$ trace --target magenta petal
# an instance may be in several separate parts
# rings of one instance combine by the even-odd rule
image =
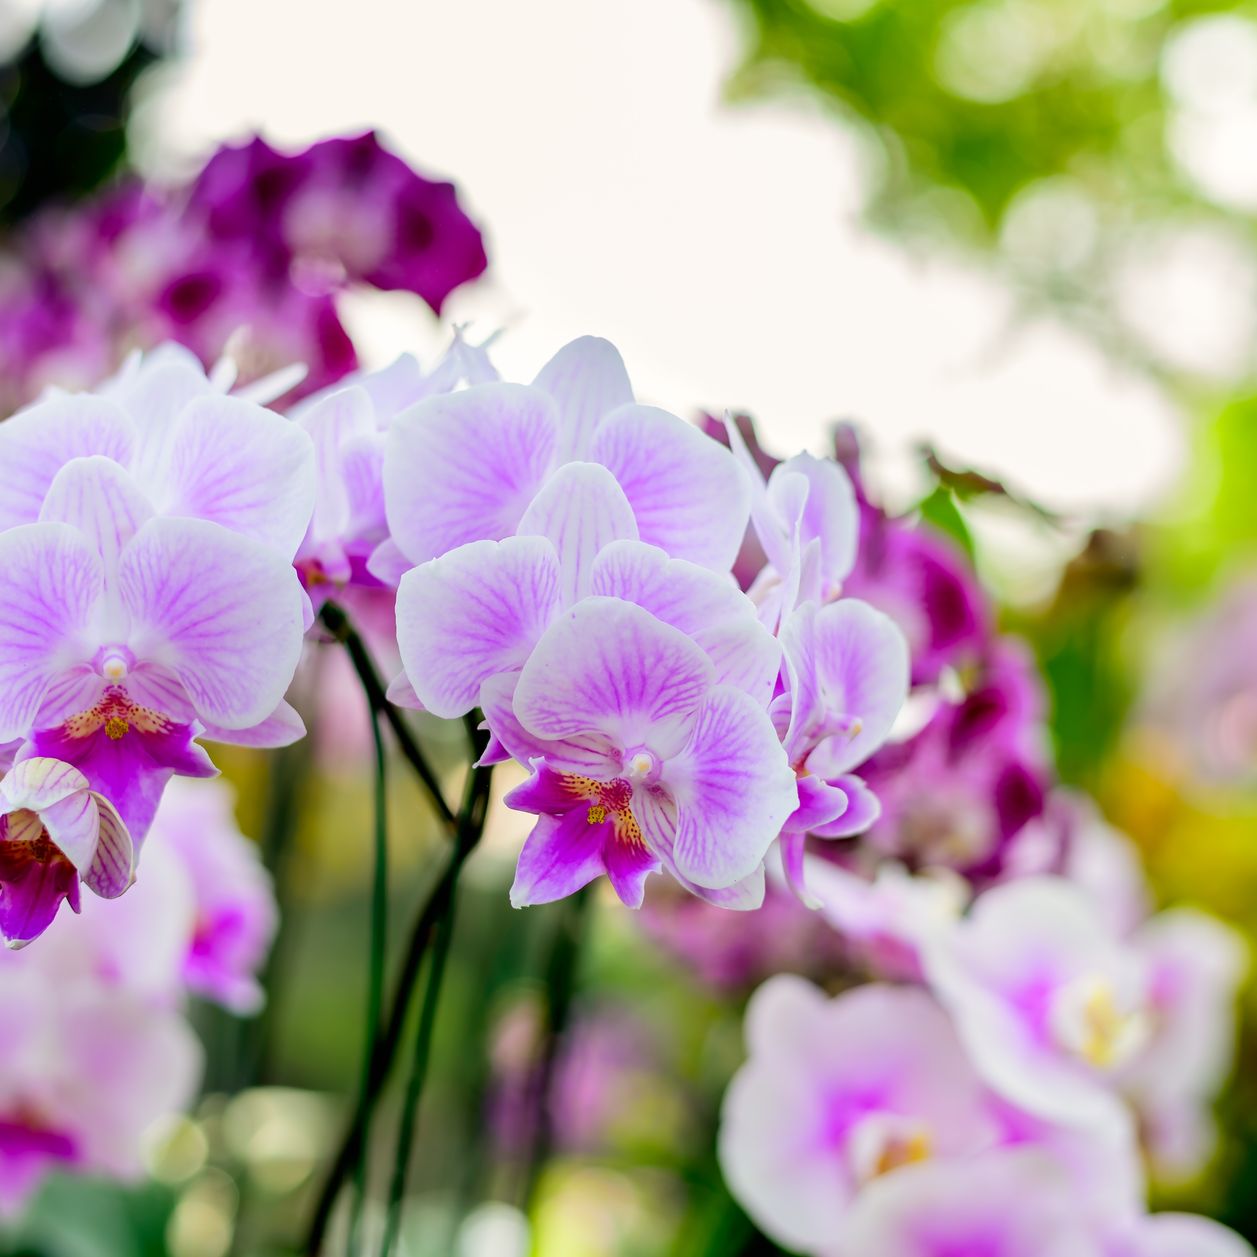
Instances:
[[[79,875],[67,859],[58,857],[46,862],[30,858],[24,852],[10,853],[7,842],[0,842],[0,934],[10,946],[24,944],[36,938],[46,930],[54,918],[63,900],[70,899],[72,909],[78,911]]]
[[[632,909],[640,909],[644,898],[646,878],[662,870],[662,862],[641,843],[631,843],[614,838],[606,844],[603,854],[607,876],[615,892],[625,906]]]
[[[585,808],[578,808],[557,819],[549,816],[541,816],[521,851],[510,898],[513,906],[520,907],[562,899],[576,892],[604,872],[603,841],[612,831],[611,823],[589,824]]]
[[[850,806],[850,801],[842,786],[826,782],[813,776],[798,777],[799,806],[786,823],[785,828],[805,833],[844,817]]]

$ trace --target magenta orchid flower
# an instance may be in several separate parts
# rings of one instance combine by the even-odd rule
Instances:
[[[749,507],[749,488],[729,452],[694,427],[661,409],[636,404],[622,359],[609,342],[585,337],[564,347],[543,369],[532,386],[491,382],[422,401],[397,417],[390,430],[385,449],[384,494],[392,541],[412,564],[422,564],[469,542],[514,536],[529,506],[555,470],[575,460],[608,468],[631,506],[640,539],[670,554],[718,571],[728,571],[741,543]]]
[[[769,1236],[806,1253],[885,1253],[880,1247],[846,1249],[844,1242],[856,1202],[881,1177],[893,1177],[918,1161],[974,1155],[994,1142],[997,1130],[985,1106],[985,1091],[942,1010],[924,991],[873,985],[852,990],[832,999],[803,979],[777,975],[758,990],[748,1006],[746,1025],[749,1059],[732,1081],[725,1098],[719,1137],[720,1166],[735,1197]]]
[[[0,782],[0,934],[8,947],[22,946],[39,936],[49,926],[64,900],[77,913],[80,908],[80,880],[99,897],[116,898],[132,884],[134,866],[132,840],[116,810],[106,798],[91,789],[85,776],[70,765],[46,758],[31,758],[17,765]]]
[[[976,1067],[993,1089],[1026,1110],[1056,1121],[1081,1125],[1107,1124],[1121,1105],[1114,1094],[1122,1068],[1135,1060],[1149,1033],[1148,966],[1138,952],[1108,929],[1085,892],[1057,877],[1029,877],[995,887],[980,895],[968,917],[938,931],[925,945],[923,958],[930,986],[951,1013]]]
[[[73,762],[114,803],[138,841],[149,826],[162,788],[172,774],[207,776],[214,772],[207,755],[192,739],[200,735],[272,746],[300,734],[300,723],[281,700],[298,662],[305,621],[301,588],[286,556],[250,538],[203,519],[157,518],[126,472],[107,458],[76,459],[59,471],[44,498],[41,521],[0,532],[0,741],[27,738],[30,753]]]
[[[854,771],[887,739],[908,693],[909,659],[904,637],[888,617],[859,600],[844,599],[821,606],[809,600],[787,617],[780,630],[787,690],[772,705],[786,752],[799,778],[800,806],[787,822],[780,842],[785,873],[792,885],[804,895],[803,864],[806,836],[837,838],[862,833],[875,822],[881,810],[877,798]]]
[[[736,907],[755,907],[763,900],[763,856],[798,799],[793,776],[763,706],[735,686],[720,683],[713,660],[688,636],[633,604],[615,598],[588,597],[558,618],[543,634],[518,675],[504,674],[481,685],[488,724],[512,756],[533,769],[532,780],[507,794],[507,805],[540,817],[521,854],[511,897],[516,906],[563,898],[605,872],[620,898],[632,908],[641,905],[647,875],[665,869],[699,895]]]

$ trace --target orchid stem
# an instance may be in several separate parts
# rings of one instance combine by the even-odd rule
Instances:
[[[475,848],[483,831],[488,804],[491,767],[474,767],[468,779],[458,820],[455,848],[435,896],[441,904],[420,1011],[410,1074],[406,1085],[389,1194],[384,1236],[379,1257],[387,1257],[396,1241],[420,1107],[430,1059],[433,1036],[443,980],[454,930],[458,880],[467,858]],[[474,744],[482,751],[482,740],[472,724],[468,723]]]
[[[421,965],[448,904],[464,860],[479,840],[487,807],[489,769],[473,769],[468,788],[478,783],[476,797],[484,793],[466,840],[467,852],[462,851],[463,842],[456,843],[439,878],[423,900],[412,925],[383,1030],[376,1043],[370,1066],[369,1104],[374,1106],[394,1064],[406,1025]],[[341,1189],[365,1150],[366,1108],[358,1101],[317,1198],[304,1246],[307,1257],[316,1257],[321,1251],[332,1211]],[[473,760],[483,752],[483,737],[469,722]]]
[[[350,1257],[357,1253],[361,1214],[366,1194],[370,1128],[376,1093],[373,1083],[373,1064],[380,1045],[384,977],[387,946],[388,883],[387,792],[387,763],[379,716],[373,710],[371,720],[375,758],[374,789],[374,874],[373,878],[369,978],[362,1078],[358,1108],[362,1115],[362,1137],[355,1168],[355,1185],[350,1222],[348,1250]]]
[[[368,698],[373,714],[384,719],[389,725],[403,755],[425,788],[441,822],[451,836],[455,835],[457,819],[443,795],[437,778],[396,706],[388,700],[385,687],[366,645],[343,609],[333,602],[326,602],[321,609],[320,619],[331,636],[344,645]]]

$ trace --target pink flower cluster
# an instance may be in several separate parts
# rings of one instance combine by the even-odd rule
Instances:
[[[423,177],[369,134],[329,140],[292,154],[277,151],[259,138],[218,151],[189,186],[164,190],[132,181],[104,192],[86,206],[47,209],[33,219],[0,261],[0,414],[36,397],[49,385],[86,388],[110,372],[127,351],[173,341],[191,349],[208,364],[230,349],[249,379],[297,362],[307,366],[305,390],[321,388],[356,367],[356,353],[337,312],[337,295],[354,284],[415,293],[438,313],[452,290],[481,274],[487,264],[480,232],[460,207],[453,185]]]
[[[0,1038],[0,1214],[15,1211],[48,1172],[102,1173],[127,1179],[140,1176],[145,1133],[155,1121],[181,1109],[193,1098],[201,1075],[202,1047],[181,1012],[190,993],[241,1011],[255,1010],[262,996],[255,977],[268,951],[277,918],[268,880],[252,847],[235,829],[230,793],[217,782],[187,782],[171,790],[156,824],[143,880],[119,902],[84,901],[82,914],[64,921],[34,948],[0,951],[0,1000],[6,1012]]]
[[[765,860],[778,842],[790,875],[801,882],[804,835],[833,839],[866,829],[877,802],[855,771],[885,740],[909,687],[908,649],[893,621],[864,602],[838,596],[855,560],[858,518],[852,483],[837,462],[799,455],[764,479],[756,467],[671,413],[637,402],[619,354],[605,341],[587,338],[564,347],[527,386],[491,381],[422,400],[393,419],[383,447],[384,506],[391,535],[369,564],[382,577],[397,569],[397,551],[411,567],[399,580],[396,633],[407,682],[393,692],[445,718],[482,708],[492,738],[486,760],[515,759],[531,776],[505,802],[538,818],[520,858],[511,900],[518,905],[558,900],[605,873],[624,904],[640,906],[648,876],[663,871],[699,897],[725,907],[756,908],[765,898]],[[731,573],[750,519],[768,560],[749,595],[739,589]]]
[[[936,918],[918,929],[924,979],[919,985],[870,984],[831,998],[801,978],[774,976],[752,998],[746,1025],[749,1058],[726,1093],[720,1140],[721,1163],[731,1190],[765,1232],[793,1250],[827,1256],[945,1257],[962,1252],[994,1257],[1161,1257],[1230,1257],[1252,1252],[1238,1237],[1203,1219],[1145,1213],[1145,1163],[1161,1176],[1198,1171],[1209,1151],[1208,1112],[1234,1051],[1233,1003],[1244,966],[1244,950],[1228,929],[1184,908],[1133,921],[1113,911],[1114,903],[1135,901],[1112,893],[1131,869],[1111,831],[1093,827],[1078,861],[1079,878],[1028,877],[986,890],[966,917]]]

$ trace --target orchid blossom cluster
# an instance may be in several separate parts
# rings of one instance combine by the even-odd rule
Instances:
[[[262,998],[257,979],[277,923],[269,879],[252,847],[235,828],[230,791],[218,782],[187,782],[171,790],[155,825],[142,879],[119,903],[86,900],[81,915],[65,920],[35,947],[0,952],[0,995],[7,1027],[0,1039],[0,1214],[14,1213],[49,1172],[99,1173],[130,1180],[143,1173],[146,1134],[155,1122],[181,1111],[194,1097],[202,1070],[202,1046],[182,1013],[190,994],[240,1013],[254,1011]]]
[[[412,567],[399,579],[396,632],[406,677],[393,694],[446,718],[482,709],[491,739],[485,761],[514,759],[530,777],[506,796],[507,806],[538,817],[520,858],[511,901],[519,905],[562,899],[604,873],[625,905],[642,905],[647,877],[663,871],[690,892],[722,907],[756,909],[764,899],[766,858],[776,848],[790,877],[801,879],[804,836],[835,838],[867,828],[877,803],[855,771],[885,739],[908,692],[908,652],[891,619],[861,601],[839,597],[855,558],[858,517],[851,483],[838,463],[801,454],[764,479],[752,465],[671,413],[637,402],[620,355],[605,341],[584,338],[563,348],[528,386],[491,381],[421,401],[392,421],[384,448],[384,502],[391,536],[368,566],[385,578],[400,554]],[[740,591],[731,574],[749,519],[769,559],[751,592]]]
[[[88,387],[110,373],[127,352],[174,340],[210,364],[229,351],[251,379],[297,362],[306,365],[305,391],[315,391],[355,368],[357,355],[337,310],[337,296],[351,285],[412,292],[438,313],[452,291],[485,271],[486,259],[480,232],[459,206],[454,186],[419,175],[371,133],[320,142],[297,154],[282,153],[259,138],[217,151],[190,185],[165,190],[133,180],[107,190],[85,205],[41,210],[13,241],[0,266],[0,375],[4,411],[34,399],[49,385]]]
[[[1130,924],[1118,922],[1098,885],[1038,875],[987,890],[967,917],[921,928],[923,980],[919,985],[866,984],[831,998],[802,978],[774,976],[753,996],[746,1022],[749,1057],[725,1095],[720,1158],[730,1188],[764,1231],[793,1251],[835,1257],[873,1253],[905,1257],[937,1257],[962,1252],[1018,1257],[1045,1254],[1133,1257],[1173,1254],[1230,1257],[1253,1251],[1234,1234],[1199,1217],[1147,1213],[1141,1137],[1154,1171],[1197,1172],[1208,1152],[1208,1107],[1230,1064],[1235,990],[1243,969],[1243,950],[1228,930],[1205,916],[1179,908]],[[1098,831],[1096,843],[1118,842],[1112,832]]]

